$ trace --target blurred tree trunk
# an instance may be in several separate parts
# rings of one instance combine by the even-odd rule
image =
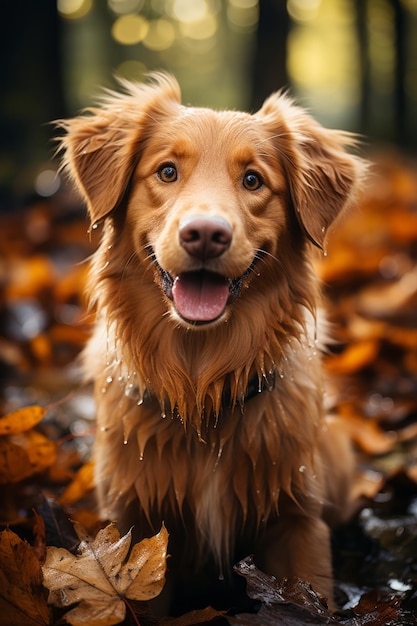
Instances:
[[[369,134],[370,105],[371,97],[370,68],[369,46],[368,27],[368,21],[367,0],[355,0],[356,23],[358,37],[359,49],[360,85],[360,110],[359,131],[365,135]]]
[[[287,41],[290,25],[290,19],[286,7],[286,2],[282,0],[260,0],[259,5],[260,12],[252,72],[252,89],[251,106],[253,110],[259,108],[265,98],[274,91],[289,85],[289,80],[287,70]]]
[[[32,178],[37,166],[53,154],[50,142],[52,130],[47,123],[65,114],[62,85],[60,42],[60,26],[55,3],[48,0],[39,1],[15,0],[2,3],[2,36],[0,40],[0,55],[3,60],[0,71],[2,94],[0,101],[0,158],[3,166],[0,176],[0,208],[5,208],[15,195],[22,196],[31,191]]]
[[[387,0],[392,9],[394,17],[393,23],[394,31],[392,44],[394,51],[394,57],[395,61],[393,82],[391,88],[392,117],[389,121],[389,127],[386,135],[400,145],[406,145],[409,141],[407,134],[408,103],[406,93],[407,51],[407,10],[401,0]],[[378,104],[373,97],[374,90],[371,79],[371,60],[369,36],[369,13],[373,0],[354,0],[355,4],[357,29],[360,55],[360,74],[361,94],[360,117],[360,132],[366,135],[376,131],[372,127],[372,108]]]
[[[407,125],[407,106],[406,89],[407,51],[406,9],[401,0],[392,0],[395,18],[395,58],[394,111],[396,138],[400,145],[404,145],[407,141],[406,131]]]

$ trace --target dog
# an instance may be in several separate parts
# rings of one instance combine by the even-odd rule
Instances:
[[[348,133],[325,129],[284,93],[272,94],[255,114],[182,106],[180,88],[173,77],[157,72],[144,84],[121,80],[120,92],[107,91],[98,105],[77,117],[60,122],[63,165],[88,206],[92,229],[101,229],[101,242],[93,256],[87,291],[96,313],[95,329],[83,356],[86,376],[94,380],[97,409],[97,429],[94,452],[98,505],[102,516],[128,526],[133,522],[143,535],[165,523],[171,535],[169,569],[181,576],[191,560],[199,572],[212,562],[216,578],[226,578],[237,556],[253,553],[261,569],[276,577],[299,576],[332,602],[332,574],[329,525],[341,519],[348,506],[352,461],[349,443],[335,417],[326,416],[323,406],[324,384],[321,362],[325,324],[320,323],[321,287],[313,269],[314,249],[325,249],[329,227],[356,201],[365,169],[364,162],[352,149],[357,141]]]

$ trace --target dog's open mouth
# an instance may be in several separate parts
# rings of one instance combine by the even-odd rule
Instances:
[[[171,299],[179,316],[185,320],[197,324],[203,324],[213,322],[221,317],[225,311],[228,304],[238,297],[242,289],[244,279],[250,274],[252,266],[240,277],[231,279],[207,270],[184,272],[174,278],[155,262],[162,279],[162,288],[167,297]]]
[[[172,289],[172,298],[177,312],[185,319],[194,322],[210,322],[219,318],[225,310],[230,295],[229,282],[221,275],[207,271],[201,270],[181,274],[175,278]]]

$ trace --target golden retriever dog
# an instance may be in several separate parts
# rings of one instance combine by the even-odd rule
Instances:
[[[327,231],[342,211],[355,201],[364,167],[360,158],[348,152],[355,142],[349,134],[324,128],[283,94],[272,94],[256,114],[182,106],[178,82],[163,74],[156,74],[145,84],[123,81],[121,93],[107,92],[99,106],[78,117],[59,123],[65,132],[60,140],[65,168],[87,203],[93,229],[102,228],[101,243],[93,257],[88,292],[97,313],[95,329],[84,356],[85,372],[95,383],[97,429],[94,452],[98,502],[102,517],[134,525],[144,534],[159,530],[163,520],[171,536],[169,570],[193,578],[191,560],[200,572],[211,563],[214,578],[227,579],[235,559],[254,553],[257,565],[277,578],[295,575],[310,582],[318,592],[332,599],[332,572],[328,522],[338,521],[347,505],[351,467],[349,446],[335,418],[325,417],[321,365],[322,327],[319,322],[320,288],[312,267],[313,249],[325,247]]]

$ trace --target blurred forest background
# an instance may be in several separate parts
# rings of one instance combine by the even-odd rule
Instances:
[[[165,69],[176,75],[183,89],[184,102],[197,105],[254,110],[271,91],[285,87],[324,124],[364,133],[370,144],[394,144],[411,152],[415,151],[417,134],[417,0],[56,0],[39,0],[35,2],[5,0],[2,5],[0,129],[0,205],[3,210],[11,209],[34,191],[41,195],[54,194],[59,183],[53,172],[50,120],[73,115],[94,100],[101,86],[114,86],[114,74],[140,80],[148,70]]]

